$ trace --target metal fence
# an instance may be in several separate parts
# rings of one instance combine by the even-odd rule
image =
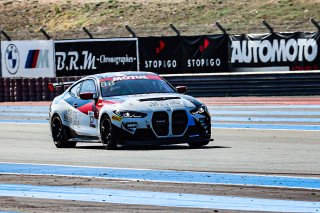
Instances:
[[[112,26],[105,26],[100,28],[87,26],[87,28],[94,38],[128,37],[133,35],[126,29],[125,26],[115,28]],[[162,26],[155,26],[130,26],[136,35],[141,37],[146,36],[173,36],[178,34],[168,25]],[[181,35],[185,35],[187,36],[192,35],[215,34],[220,34],[221,32],[214,23],[208,25],[204,24],[195,25],[174,25],[179,31]],[[270,31],[259,21],[248,24],[243,24],[223,25],[223,27],[228,33],[233,34],[265,33]],[[313,32],[318,29],[309,21],[289,21],[276,26],[272,26],[275,32],[294,32],[296,31]],[[15,31],[6,31],[12,40],[21,40],[46,39],[46,37],[40,32],[41,26],[40,27],[27,30],[18,29]],[[49,29],[45,29],[49,36],[53,39],[69,39],[88,38],[88,36],[81,27],[77,30],[70,30],[57,32],[53,32]],[[2,34],[2,39],[6,39],[3,36]]]

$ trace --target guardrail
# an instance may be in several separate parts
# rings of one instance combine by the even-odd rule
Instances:
[[[320,71],[313,72],[294,71],[290,72],[266,73],[234,73],[192,75],[163,75],[173,86],[186,85],[188,88],[188,94],[197,97],[212,97],[245,96],[282,96],[305,95],[320,95]]]
[[[231,73],[209,74],[192,74],[170,75],[161,75],[174,86],[184,85],[188,87],[188,94],[197,97],[221,97],[244,96],[279,96],[320,95],[320,71],[307,72],[303,71],[295,71],[291,72],[265,73]],[[48,91],[48,83],[51,82],[53,83],[61,81],[74,81],[80,79],[82,76],[75,76],[71,77],[43,78],[0,78],[0,102],[6,101],[46,101],[53,100],[53,98],[63,92],[63,88],[59,88],[54,92]]]

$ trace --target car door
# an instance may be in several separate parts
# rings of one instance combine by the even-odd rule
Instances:
[[[79,128],[77,132],[81,135],[88,136],[96,136],[97,132],[96,128],[97,124],[97,120],[94,115],[96,110],[95,104],[95,100],[84,100],[79,97],[78,97],[74,105],[77,108],[79,115],[80,124]],[[86,79],[82,84],[79,94],[84,93],[91,92],[96,94],[96,97],[98,97],[96,81],[93,79]]]
[[[79,97],[80,88],[81,88],[83,82],[79,82],[71,87],[69,91],[65,96],[64,98],[63,98],[65,102],[65,106],[62,107],[64,108],[63,111],[64,111],[63,118],[65,124],[72,130],[71,133],[74,134],[74,131],[77,135],[80,127],[79,113],[78,110],[76,106],[77,106],[76,102]]]

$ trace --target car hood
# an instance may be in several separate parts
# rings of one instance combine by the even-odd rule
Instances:
[[[104,101],[108,103],[114,103],[113,108],[122,110],[143,111],[152,111],[165,110],[177,108],[193,108],[197,106],[202,105],[202,103],[193,97],[186,95],[173,93],[156,93],[152,94],[140,94],[134,95],[120,96],[110,97],[104,98]]]

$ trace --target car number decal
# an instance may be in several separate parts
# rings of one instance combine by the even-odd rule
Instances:
[[[96,126],[94,123],[94,112],[92,111],[88,111],[89,121],[89,126],[95,128]]]

